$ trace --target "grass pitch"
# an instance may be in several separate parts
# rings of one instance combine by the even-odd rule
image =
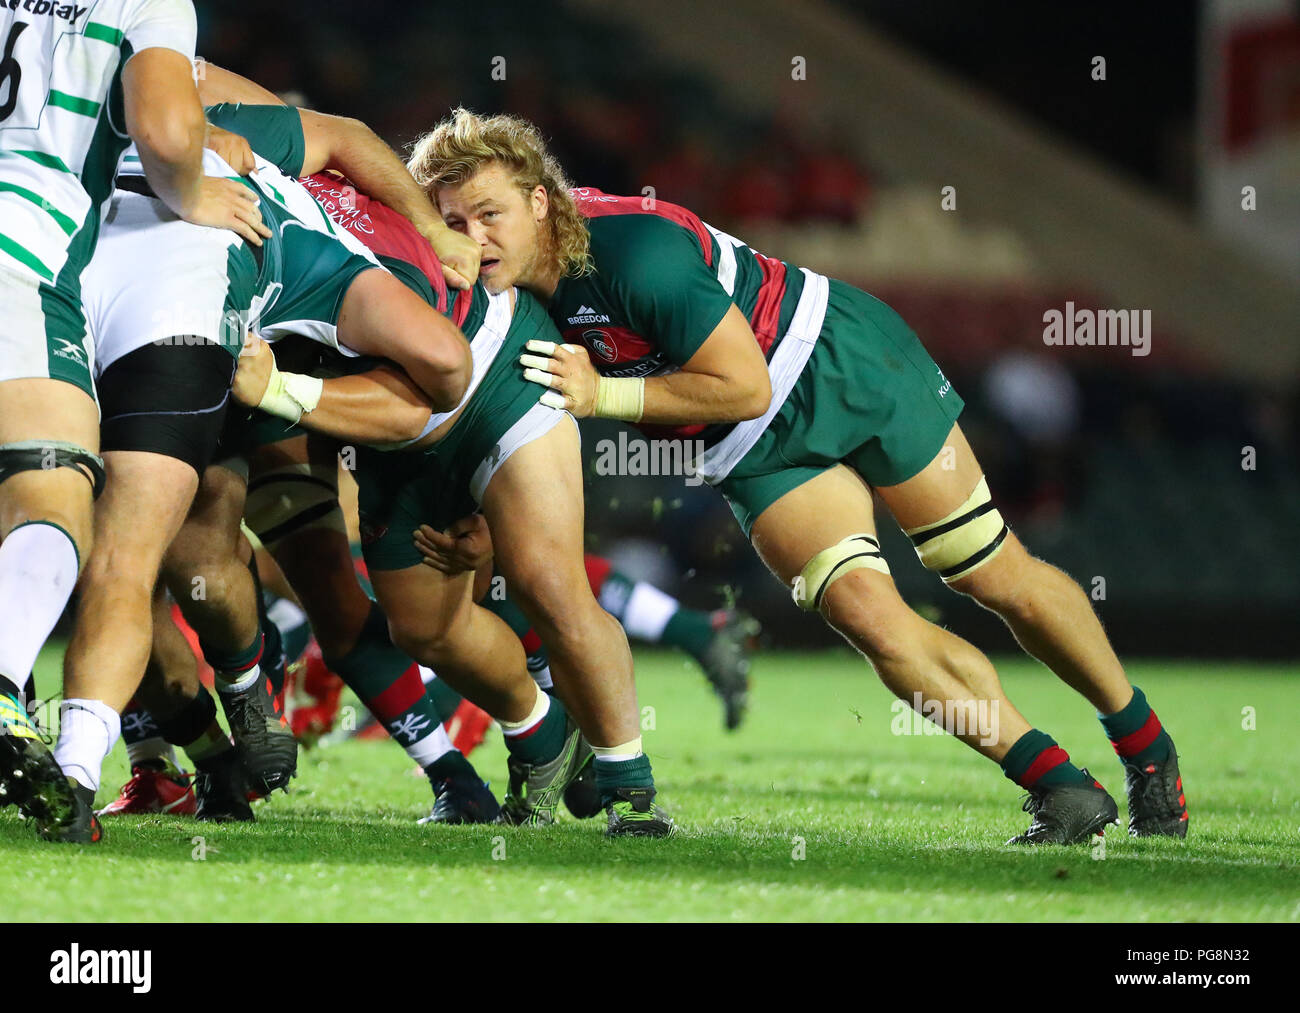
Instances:
[[[37,842],[11,809],[0,811],[0,895],[21,898],[23,917],[46,921],[315,920],[913,920],[1300,921],[1296,860],[1300,814],[1295,671],[1282,666],[1136,662],[1129,669],[1179,744],[1191,818],[1188,841],[1133,840],[1114,827],[1099,847],[1020,849],[1002,843],[1027,825],[1018,790],[990,763],[945,735],[894,735],[889,696],[862,662],[846,651],[817,654],[768,653],[756,659],[753,712],[739,733],[722,732],[719,707],[696,669],[679,655],[639,651],[637,661],[645,740],[662,794],[683,830],[675,839],[606,841],[599,821],[562,823],[541,832],[495,827],[420,827],[432,799],[426,782],[392,743],[348,742],[304,751],[292,793],[258,804],[255,825],[207,825],[183,818],[115,818],[99,847],[58,847]],[[1016,705],[1098,776],[1125,809],[1120,768],[1089,706],[1037,665],[1021,659],[1000,659],[999,670]],[[504,749],[495,731],[471,759],[500,795],[504,781]],[[107,803],[128,772],[120,744],[107,764],[99,804]],[[50,649],[37,676],[43,689],[57,685],[59,651]]]

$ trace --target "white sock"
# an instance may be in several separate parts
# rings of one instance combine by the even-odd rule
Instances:
[[[0,674],[19,687],[24,685],[44,644],[62,614],[77,581],[78,561],[75,545],[62,530],[48,523],[36,522],[17,527],[0,545]]]
[[[217,672],[215,682],[218,692],[229,694],[237,693],[246,690],[256,684],[261,675],[260,665],[255,664],[236,681],[227,681],[227,673]]]
[[[653,643],[659,641],[670,619],[681,607],[680,602],[656,587],[644,582],[637,582],[630,596],[622,617],[622,623],[628,635]]]
[[[108,755],[120,734],[120,714],[102,701],[86,699],[70,699],[63,702],[60,708],[60,733],[53,756],[66,775],[73,777],[82,785],[96,791],[99,787],[103,759]]]
[[[308,621],[305,612],[293,602],[287,599],[279,598],[267,610],[268,618],[275,624],[282,634],[293,631]]]
[[[550,709],[550,696],[538,689],[536,699],[530,714],[520,722],[513,722],[497,721],[507,739],[521,736],[532,730],[543,721]]]
[[[129,764],[133,767],[145,762],[161,760],[175,767],[180,767],[173,746],[160,736],[154,736],[149,738],[128,744],[126,748]]]
[[[420,767],[426,768],[444,755],[452,751],[454,747],[450,738],[443,725],[437,725],[433,732],[416,742],[405,747],[407,753]]]

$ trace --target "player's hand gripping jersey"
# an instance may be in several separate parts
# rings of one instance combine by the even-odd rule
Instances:
[[[121,72],[133,53],[156,47],[172,49],[193,60],[196,30],[194,10],[189,0],[102,0],[80,3],[0,3],[0,298],[6,323],[0,334],[0,378],[49,377],[71,381],[89,392],[91,351],[80,304],[80,277],[95,248],[103,211],[113,188],[114,169],[127,142]]]
[[[610,377],[650,377],[677,370],[695,354],[734,302],[744,313],[766,358],[773,392],[769,409],[762,417],[732,425],[644,427],[648,434],[701,440],[705,448],[694,464],[705,481],[719,485],[747,535],[755,518],[782,495],[838,462],[847,461],[873,485],[893,485],[915,475],[935,457],[963,405],[960,398],[902,319],[881,301],[853,287],[762,254],[709,225],[684,208],[659,200],[647,208],[642,197],[615,197],[588,187],[572,190],[578,209],[587,217],[595,270],[584,276],[562,278],[547,309],[567,342],[585,345],[598,372]]]

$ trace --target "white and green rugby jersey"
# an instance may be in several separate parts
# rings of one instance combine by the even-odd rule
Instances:
[[[193,61],[196,38],[195,14],[191,0],[85,0],[81,3],[57,3],[50,0],[0,0],[0,269],[15,270],[76,291],[76,279],[92,254],[118,160],[129,140],[125,127],[121,73],[127,61],[137,52],[154,47],[173,49]]]

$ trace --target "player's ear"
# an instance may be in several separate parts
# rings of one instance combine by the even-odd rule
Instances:
[[[531,202],[534,219],[539,223],[545,220],[549,210],[549,195],[544,185],[538,184],[533,190],[531,196]]]

